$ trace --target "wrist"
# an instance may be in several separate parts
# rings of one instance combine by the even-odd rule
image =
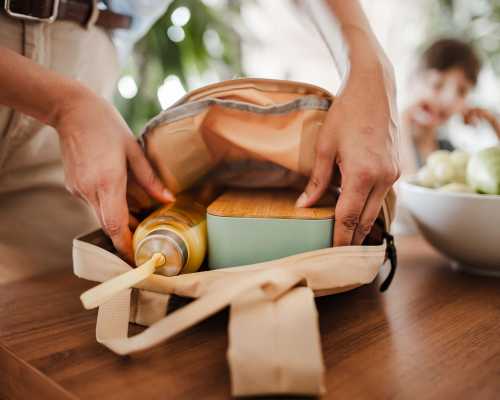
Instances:
[[[361,63],[354,61],[344,84],[342,92],[349,89],[366,93],[371,93],[380,95],[383,94],[392,103],[396,98],[396,84],[394,70],[388,59],[383,55],[379,55],[370,60],[370,62],[366,62]]]
[[[371,81],[375,80],[382,81],[387,85],[394,86],[395,78],[394,70],[392,65],[381,46],[378,43],[372,32],[355,25],[344,25],[342,29],[349,51],[349,72],[346,78],[347,80],[364,81]]]
[[[95,95],[91,90],[76,80],[70,80],[68,79],[56,89],[53,98],[48,120],[46,123],[54,128],[59,132],[58,128],[67,115],[70,115],[72,111],[76,109],[84,102],[88,99],[92,100]]]
[[[348,92],[355,93],[370,93],[377,96],[382,95],[392,101],[396,99],[396,86],[393,69],[390,65],[388,66],[378,64],[365,68],[365,67],[358,69],[354,68],[350,70],[346,80],[338,94],[341,95]]]
[[[357,60],[354,54],[352,58],[352,66],[348,78],[352,80],[379,82],[383,82],[386,86],[395,87],[395,73],[392,64],[383,52],[374,52],[369,55],[365,53]]]

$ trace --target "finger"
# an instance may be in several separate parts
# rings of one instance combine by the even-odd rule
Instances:
[[[317,155],[310,179],[304,191],[297,200],[296,207],[309,207],[315,204],[321,197],[329,185],[331,179],[334,162],[334,154],[326,154],[320,151]]]
[[[162,183],[153,170],[140,147],[136,142],[132,142],[128,150],[128,155],[127,153],[130,168],[140,186],[142,186],[146,192],[158,201],[165,203],[171,202],[175,200],[174,196]]]
[[[472,110],[470,114],[468,116],[469,124],[472,125],[476,125],[478,124],[480,119],[480,115],[477,110]]]
[[[476,126],[478,122],[478,120],[476,116],[472,114],[468,114],[466,118],[464,118],[464,123],[467,125],[472,126]]]
[[[134,231],[137,227],[139,225],[139,221],[134,215],[130,214],[129,215],[129,221],[128,225],[130,229],[130,230]]]
[[[359,223],[361,215],[368,197],[373,187],[374,181],[369,173],[361,174],[355,174],[351,173],[343,178],[342,190],[337,204],[335,210],[335,216],[334,235],[333,242],[334,246],[341,246],[352,244],[353,237]]]
[[[135,177],[130,173],[127,184],[127,201],[130,211],[134,213],[138,213],[142,211],[147,210],[153,207],[157,202],[150,197],[145,191],[136,181]]]
[[[359,223],[354,234],[352,245],[361,245],[366,237],[371,231],[374,224],[380,212],[385,197],[389,189],[382,185],[376,185],[369,195],[365,206],[360,217]]]
[[[78,192],[78,197],[79,197],[89,204],[92,208],[96,217],[98,220],[101,227],[101,228],[104,226],[101,215],[99,203],[97,197],[97,195],[95,191],[88,191],[84,194],[83,192]]]
[[[111,239],[115,247],[122,256],[129,262],[133,262],[132,245],[132,235],[128,226],[129,220],[129,214],[126,199],[126,181],[117,185],[100,189],[97,193],[102,224],[103,229]]]
[[[467,111],[463,113],[463,116],[462,114],[464,124],[465,124],[469,125],[470,123],[470,111]]]

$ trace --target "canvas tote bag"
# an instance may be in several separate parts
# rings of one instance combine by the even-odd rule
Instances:
[[[324,392],[323,377],[324,370],[314,297],[347,291],[373,281],[386,260],[391,259],[391,272],[382,287],[387,288],[395,270],[395,248],[388,230],[393,216],[395,196],[391,190],[384,202],[379,221],[384,232],[378,244],[327,248],[262,263],[167,277],[152,273],[138,284],[117,294],[99,306],[96,331],[96,340],[118,354],[129,354],[155,346],[229,306],[230,310],[228,357],[233,395],[293,394],[318,395]],[[218,83],[191,92],[172,107],[162,112],[146,126],[140,138],[144,151],[165,184],[176,193],[196,187],[208,190],[223,187],[303,187],[312,169],[317,134],[334,99],[326,90],[307,84],[287,81],[255,79],[240,79]],[[109,240],[101,230],[75,239],[73,248],[74,272],[79,277],[101,283],[133,268],[117,256]],[[174,295],[196,299],[166,316],[169,301]],[[136,336],[128,337],[129,321],[148,327]]]

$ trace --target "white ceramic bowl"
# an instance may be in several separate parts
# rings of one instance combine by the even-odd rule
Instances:
[[[401,204],[407,209],[414,219],[423,236],[438,250],[450,258],[453,262],[454,267],[462,269],[475,273],[500,276],[500,196],[448,192],[430,189],[413,184],[411,179],[400,181],[399,192]]]

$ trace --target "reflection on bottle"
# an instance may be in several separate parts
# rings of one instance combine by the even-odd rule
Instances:
[[[186,195],[180,195],[174,203],[165,206],[155,211],[139,224],[134,234],[133,243],[135,262],[138,266],[150,259],[154,253],[162,253],[166,258],[165,266],[158,269],[158,273],[169,276],[198,271],[205,257],[207,245],[206,212],[206,208]]]

